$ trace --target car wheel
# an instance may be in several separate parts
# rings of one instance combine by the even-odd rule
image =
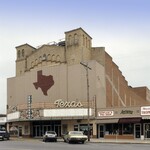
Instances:
[[[81,141],[82,144],[84,144],[84,141]]]

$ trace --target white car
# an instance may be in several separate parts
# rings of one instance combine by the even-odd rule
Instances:
[[[68,132],[63,136],[64,142],[69,142],[67,143],[75,142],[79,142],[84,143],[87,139],[88,137],[85,135],[84,135],[82,131],[70,131]]]
[[[44,135],[43,136],[43,142],[52,141],[58,142],[57,141],[57,135],[55,131],[46,131]]]

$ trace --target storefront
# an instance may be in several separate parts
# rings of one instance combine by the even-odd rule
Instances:
[[[119,139],[133,139],[138,138],[140,139],[143,134],[143,123],[140,111],[140,107],[135,107],[133,108],[118,108],[114,109],[100,110],[98,113],[97,122],[96,120],[97,128],[97,138],[114,139],[118,138]]]

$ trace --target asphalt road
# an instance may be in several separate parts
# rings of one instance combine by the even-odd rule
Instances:
[[[70,144],[62,142],[47,142],[45,143],[39,140],[31,141],[15,141],[11,140],[9,141],[0,141],[0,150],[142,150],[149,150],[150,145],[148,144],[120,144],[102,143],[91,143],[87,142],[84,144]]]

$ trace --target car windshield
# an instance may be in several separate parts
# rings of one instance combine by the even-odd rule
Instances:
[[[74,134],[83,135],[83,132],[79,131],[71,131],[70,134]]]
[[[50,134],[55,134],[55,132],[53,131],[48,131],[45,133]]]

